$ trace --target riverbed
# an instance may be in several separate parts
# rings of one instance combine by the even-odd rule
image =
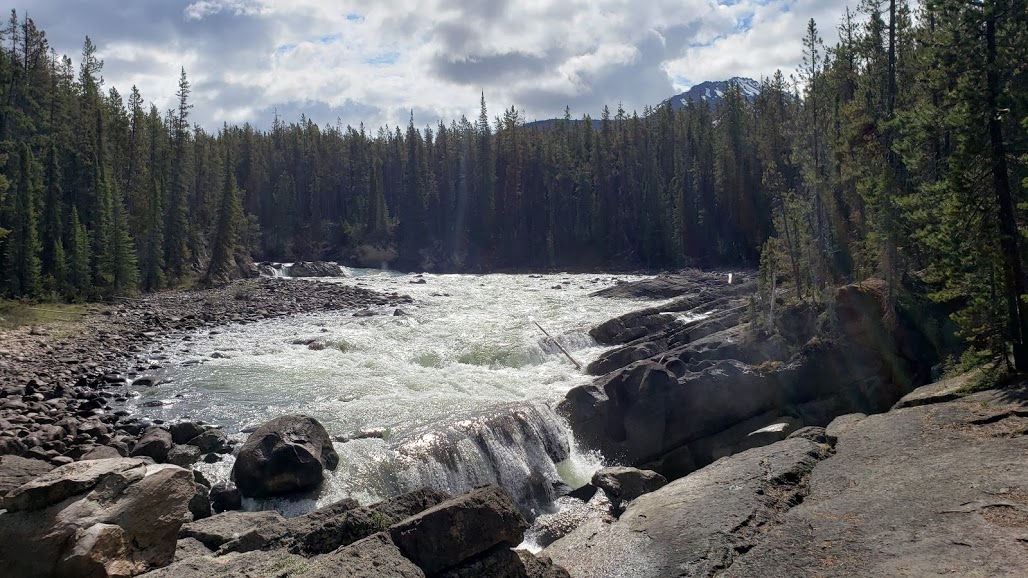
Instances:
[[[583,367],[604,351],[587,333],[596,324],[640,307],[638,300],[590,297],[596,290],[641,277],[573,274],[525,275],[410,275],[378,270],[353,270],[348,278],[324,280],[282,279],[282,283],[343,283],[413,297],[413,303],[362,310],[315,313],[199,331],[172,338],[146,353],[164,365],[163,377],[171,381],[154,388],[136,388],[127,409],[138,415],[168,421],[188,418],[215,424],[240,441],[254,426],[286,413],[303,413],[318,418],[335,439],[341,462],[320,493],[305,498],[247,503],[250,509],[277,508],[288,516],[350,496],[366,504],[428,484],[456,494],[483,483],[501,483],[530,515],[546,508],[564,485],[580,486],[601,463],[601,457],[581,452],[551,407],[571,388],[591,380],[540,330],[539,323]],[[230,458],[218,463],[196,465],[213,481],[229,478]]]

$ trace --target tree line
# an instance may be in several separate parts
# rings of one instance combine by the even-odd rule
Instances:
[[[734,87],[714,107],[697,101],[676,112],[669,104],[634,112],[604,109],[598,121],[586,116],[533,125],[514,106],[490,118],[483,95],[479,117],[419,126],[367,128],[275,119],[269,130],[224,125],[215,134],[191,122],[190,83],[182,70],[175,109],[160,111],[133,87],[126,98],[105,84],[95,45],[87,38],[76,70],[69,58],[56,55],[31,19],[12,13],[0,40],[0,283],[8,296],[81,300],[234,277],[254,259],[274,260],[327,259],[438,272],[563,268],[676,268],[686,266],[761,265],[763,310],[773,301],[772,289],[788,282],[790,299],[819,300],[836,284],[876,275],[887,279],[892,301],[911,275],[929,283],[938,299],[955,305],[965,334],[983,349],[1013,345],[1019,364],[1028,364],[1023,234],[1028,143],[1028,17],[1025,0],[924,0],[915,12],[904,0],[864,0],[840,16],[837,44],[826,46],[813,19],[802,33],[804,59],[795,72],[763,78],[761,94],[750,102]]]

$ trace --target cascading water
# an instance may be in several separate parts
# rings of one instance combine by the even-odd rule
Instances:
[[[484,483],[500,483],[515,497],[524,513],[531,517],[550,506],[561,484],[582,485],[599,465],[599,458],[578,452],[562,420],[550,408],[568,389],[592,379],[576,370],[532,322],[539,321],[579,362],[588,363],[604,351],[587,335],[591,326],[639,307],[635,301],[588,297],[589,293],[610,285],[614,279],[585,275],[426,275],[422,277],[356,269],[353,278],[319,281],[365,285],[374,290],[412,295],[416,302],[400,309],[383,308],[373,317],[356,317],[350,312],[329,312],[221,328],[175,338],[161,351],[170,383],[152,388],[137,388],[130,410],[157,419],[198,419],[221,426],[231,435],[243,440],[248,429],[284,413],[303,413],[317,417],[338,440],[340,463],[316,498],[249,503],[249,508],[276,508],[291,515],[350,496],[368,503],[427,485],[456,494]],[[213,480],[226,479],[232,467],[230,459],[214,464],[196,466]],[[320,282],[284,279],[286,283]]]

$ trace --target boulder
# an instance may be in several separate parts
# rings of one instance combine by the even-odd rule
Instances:
[[[252,512],[237,512],[233,511],[217,514],[204,519],[188,523],[182,526],[177,538],[193,538],[201,542],[206,548],[215,551],[228,543],[250,534],[279,538],[285,536],[287,532],[284,518],[276,512],[272,511]]]
[[[353,499],[344,500],[290,520],[288,525],[292,540],[291,550],[308,556],[327,553],[362,539],[447,500],[449,495],[430,488],[423,488],[363,508]]]
[[[825,429],[825,434],[830,443],[835,443],[839,437],[851,429],[854,425],[867,418],[867,415],[860,413],[853,413],[840,416],[834,419]]]
[[[99,446],[95,446],[87,451],[81,456],[80,460],[84,461],[89,460],[94,460],[123,457],[121,453],[115,448],[110,446],[103,445]]]
[[[183,445],[175,444],[168,453],[165,462],[184,467],[188,467],[200,460],[201,452],[197,447],[190,445]]]
[[[154,426],[145,430],[143,434],[130,453],[130,457],[137,457],[144,456],[149,457],[159,463],[166,462],[170,451],[173,445],[173,439],[171,434],[168,430]]]
[[[27,578],[42,577],[85,577],[130,576],[171,563],[174,558],[176,535],[182,523],[189,518],[188,503],[194,492],[193,477],[189,471],[175,466],[151,464],[144,460],[120,458],[77,462],[60,467],[18,488],[5,497],[1,507],[8,509],[0,526],[0,565],[8,575]]]
[[[338,456],[324,427],[315,418],[299,415],[288,415],[271,420],[260,427],[250,435],[240,450],[233,468],[233,478],[242,495],[252,497],[266,497],[308,491],[317,487],[324,480],[324,469],[335,469],[338,463]]]
[[[199,483],[195,484],[196,491],[188,506],[194,520],[199,520],[212,516],[212,511],[208,487]]]
[[[528,525],[512,500],[500,486],[490,485],[477,488],[468,493],[442,503],[394,525],[388,530],[393,541],[404,555],[415,563],[427,574],[431,575],[485,552],[497,545],[516,546],[521,542]]]
[[[213,452],[216,453],[231,453],[231,443],[227,435],[223,430],[211,428],[206,430],[186,443],[191,446],[199,448],[200,452],[205,454]]]
[[[592,476],[592,484],[604,491],[616,509],[619,509],[622,503],[634,500],[640,496],[665,486],[668,482],[666,478],[654,471],[625,467],[607,467],[599,470]]]
[[[326,555],[307,558],[283,550],[257,551],[186,557],[170,566],[145,574],[142,578],[262,578],[266,577],[289,578],[425,578],[425,573],[400,553],[387,534],[380,533]]]
[[[289,272],[290,276],[298,278],[321,277],[343,277],[347,276],[345,269],[335,263],[318,261],[310,262],[299,261],[295,263],[290,267]]]
[[[241,495],[234,483],[230,482],[219,482],[210,487],[210,499],[213,512],[216,513],[239,510],[242,508]]]
[[[523,550],[514,550],[502,544],[494,547],[482,554],[460,564],[437,575],[440,578],[476,578],[480,577],[501,578],[571,578],[566,570],[556,565],[547,557],[538,558],[531,553]]]
[[[8,492],[54,469],[54,466],[45,461],[6,455],[0,457],[0,498]]]
[[[207,429],[203,426],[194,422],[186,421],[171,424],[169,428],[174,444],[185,444],[190,440],[195,438],[204,432]]]

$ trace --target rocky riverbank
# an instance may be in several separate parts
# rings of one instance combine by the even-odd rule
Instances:
[[[971,576],[1024,575],[1023,550],[1028,523],[1028,470],[1021,462],[1028,426],[1028,397],[1024,385],[963,397],[963,380],[925,385],[948,345],[916,306],[886,312],[883,285],[875,281],[839,288],[825,306],[795,305],[783,309],[773,328],[755,321],[753,274],[687,273],[614,286],[596,294],[649,300],[650,306],[600,324],[590,334],[613,348],[587,368],[597,379],[570,391],[559,405],[579,439],[622,465],[599,470],[590,484],[558,499],[559,511],[540,517],[527,538],[543,550],[539,556],[510,549],[524,539],[527,524],[512,497],[498,487],[480,488],[455,499],[428,488],[366,507],[348,499],[290,520],[271,512],[237,512],[241,493],[254,496],[298,492],[314,487],[338,460],[323,426],[305,416],[285,416],[262,425],[237,451],[219,430],[188,423],[146,425],[107,409],[127,382],[142,385],[152,367],[127,361],[163,335],[326,308],[361,308],[395,305],[406,298],[326,285],[264,280],[218,292],[169,292],[96,313],[78,334],[17,333],[18,371],[4,367],[0,415],[15,431],[0,438],[9,455],[0,460],[0,562],[29,576],[224,576],[486,576],[549,577],[640,576],[858,576],[873,568],[878,574],[918,576],[943,570]],[[184,467],[223,452],[238,452],[235,477],[247,487],[210,483]],[[45,556],[26,556],[28,541],[45,543]],[[139,375],[111,373],[112,368],[128,366]]]
[[[79,322],[17,329],[0,333],[0,454],[30,457],[56,465],[67,464],[106,446],[119,455],[128,456],[143,432],[140,422],[123,410],[111,411],[112,403],[125,399],[127,386],[147,387],[154,384],[154,377],[147,373],[160,368],[160,361],[144,358],[143,352],[169,338],[232,323],[244,324],[272,318],[319,311],[352,309],[356,312],[410,302],[410,297],[395,294],[381,294],[352,286],[261,278],[237,282],[217,289],[169,291],[92,308],[92,312]]]

